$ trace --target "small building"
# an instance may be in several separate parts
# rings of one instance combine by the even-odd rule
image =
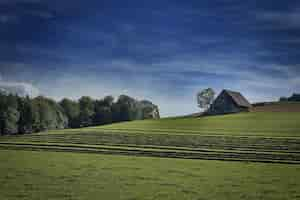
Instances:
[[[212,115],[219,114],[235,113],[242,112],[248,112],[249,110],[252,106],[248,101],[241,93],[233,91],[227,90],[223,90],[215,100],[207,112]]]

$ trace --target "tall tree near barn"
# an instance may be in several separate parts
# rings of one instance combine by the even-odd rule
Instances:
[[[198,107],[202,108],[200,109],[208,110],[211,104],[213,103],[215,94],[214,90],[212,88],[208,88],[206,89],[205,89],[197,93],[197,99]]]

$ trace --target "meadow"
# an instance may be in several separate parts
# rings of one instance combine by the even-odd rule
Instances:
[[[11,136],[1,136],[0,141],[0,199],[14,200],[19,199],[122,199],[126,200],[143,199],[194,199],[198,200],[213,199],[281,199],[300,199],[300,123],[300,113],[250,112],[246,113],[204,117],[179,117],[156,120],[148,120],[118,123],[103,126],[74,129],[59,130],[30,134]]]
[[[275,137],[300,137],[300,112],[251,112],[247,113],[231,114],[217,116],[193,117],[175,117],[147,120],[139,120],[127,122],[113,123],[113,124],[75,129],[54,130],[40,133],[43,134],[58,134],[62,133],[66,134],[79,133],[103,133],[103,131],[121,133],[147,133],[156,134],[154,133],[163,134],[183,134],[212,135],[235,136],[252,136]]]
[[[203,159],[231,160],[294,163],[300,163],[300,123],[300,113],[275,113],[259,112],[257,113],[243,113],[218,116],[198,117],[200,118],[187,117],[169,118],[157,120],[145,120],[129,122],[117,123],[110,125],[77,129],[70,129],[44,132],[36,134],[32,134],[15,136],[0,137],[0,148],[5,149],[57,150],[62,151],[92,152],[96,153],[149,156]]]
[[[82,153],[48,152],[0,150],[0,199],[12,200],[23,199],[37,200],[42,199],[72,199],[76,200],[91,199],[122,199],[126,200],[141,199],[168,199],[172,200],[193,199],[197,200],[216,199],[226,199],[230,200],[241,199],[267,199],[271,200],[294,199],[300,199],[300,165],[295,165],[237,162],[215,161],[160,158],[90,154]]]
[[[174,118],[169,118],[158,120],[143,120],[131,122],[114,124],[86,129],[86,131],[109,130],[123,130],[129,132],[136,131],[143,132],[164,133],[162,132],[173,133],[190,133],[205,135],[214,135],[247,136],[256,136],[275,137],[273,136],[282,137],[300,137],[300,112],[283,112],[279,113],[269,112],[251,112],[249,113],[244,113],[215,116],[200,117],[198,118],[191,117],[181,118],[182,117]]]

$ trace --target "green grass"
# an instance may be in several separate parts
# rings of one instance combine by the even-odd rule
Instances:
[[[69,144],[97,146],[103,150],[103,146],[111,146],[111,153],[116,153],[115,147],[122,147],[126,149],[126,156],[130,152],[136,156],[137,152],[132,153],[129,148],[141,148],[147,155],[160,156],[157,152],[152,153],[147,150],[151,149],[155,149],[164,155],[170,157],[184,158],[189,157],[198,158],[235,160],[238,159],[243,160],[276,161],[283,159],[289,162],[300,162],[300,132],[299,113],[242,113],[237,114],[196,118],[170,118],[158,120],[149,120],[120,123],[110,125],[78,129],[71,129],[45,132],[37,134],[1,137],[0,144],[11,143],[20,143],[37,145],[46,143],[55,144],[62,144],[66,146]],[[202,153],[206,151],[213,152],[222,152],[215,156],[206,156]],[[193,153],[181,155],[181,150],[197,151],[197,156]],[[179,154],[169,153],[168,149],[178,152]],[[272,153],[271,157],[265,153]],[[282,153],[286,154],[282,156],[277,156]],[[247,153],[252,153],[248,157]],[[236,152],[240,152],[237,156]]]
[[[188,134],[215,135],[245,136],[286,137],[300,137],[300,112],[290,113],[265,113],[261,112],[259,113],[246,113],[217,116],[212,116],[196,118],[168,118],[157,120],[145,120],[121,123],[117,123],[109,125],[79,129],[72,129],[60,131],[51,131],[48,133],[72,133],[80,131],[81,132],[102,132],[103,130],[112,132],[141,133]]]
[[[41,152],[0,150],[0,199],[10,200],[23,199],[33,200],[44,199],[85,199],[89,200],[96,199],[122,199],[127,200],[158,199],[171,200],[193,199],[197,200],[214,199],[227,199],[231,200],[240,199],[264,199],[268,200],[300,199],[300,165],[253,163],[192,160],[150,158],[73,153]]]
[[[283,152],[278,152],[244,151],[231,150],[199,149],[189,148],[167,147],[152,146],[142,147],[135,146],[99,145],[85,145],[81,144],[59,143],[23,142],[9,142],[5,143],[1,142],[0,145],[0,149],[11,150],[20,150],[43,151],[70,152],[91,153],[115,155],[128,155],[133,156],[154,157],[196,159],[216,160],[239,161],[246,161],[272,163],[277,163],[300,164],[300,157],[299,153]]]
[[[170,131],[174,130],[178,131],[208,134],[250,135],[281,136],[300,136],[300,113],[243,113],[241,114],[235,114],[219,116],[213,116],[198,118],[175,118],[159,120],[139,121],[126,123],[122,123],[99,127],[105,129],[113,129],[148,130],[166,130]]]
[[[300,199],[300,165],[296,164],[300,162],[300,113],[243,113],[230,115],[195,118],[171,118],[118,123],[110,125],[77,129],[60,130],[26,135],[0,137],[0,183],[0,199],[10,200],[21,199],[33,200],[38,199],[122,199],[126,200],[155,199],[194,199],[198,200],[213,199],[271,199]],[[172,157],[270,162],[283,162],[295,164],[285,164],[196,160],[170,158],[136,157],[143,156]],[[119,154],[136,156],[105,155],[101,154]],[[67,152],[50,152],[52,151],[69,151]]]
[[[255,151],[278,152],[296,152],[300,153],[300,140],[295,138],[280,138],[248,137],[214,136],[206,136],[191,134],[193,135],[157,134],[152,134],[114,133],[108,133],[104,132],[100,133],[84,133],[60,134],[48,134],[28,135],[24,135],[13,137],[0,137],[0,143],[10,142],[37,143],[60,143],[69,144],[92,145],[110,145],[114,146],[155,147],[162,149],[163,147],[168,148],[190,148],[194,149],[227,150],[234,151],[232,150]]]

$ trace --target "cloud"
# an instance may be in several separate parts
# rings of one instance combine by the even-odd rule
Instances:
[[[32,10],[25,12],[25,14],[30,15],[34,17],[39,17],[39,18],[47,20],[55,18],[55,14],[49,11],[45,10]]]
[[[11,94],[16,94],[20,96],[27,96],[34,97],[39,95],[39,90],[31,84],[30,83],[14,82],[7,82],[0,79],[0,91],[2,91]]]
[[[212,87],[218,91],[225,88],[241,91],[250,101],[277,100],[279,96],[286,95],[299,89],[299,58],[296,54],[300,41],[297,33],[286,29],[298,29],[300,25],[296,20],[299,16],[297,8],[289,11],[272,10],[259,12],[257,7],[264,7],[255,1],[239,3],[235,1],[228,2],[223,0],[213,3],[198,1],[187,3],[171,3],[157,2],[147,4],[136,2],[123,6],[119,4],[97,1],[87,3],[77,0],[71,2],[55,0],[51,1],[41,0],[0,0],[0,6],[6,8],[4,13],[0,13],[0,23],[12,23],[15,17],[19,25],[6,30],[1,38],[3,45],[0,57],[4,64],[0,64],[0,70],[8,80],[15,80],[8,84],[10,88],[23,88],[22,91],[29,90],[31,86],[24,86],[28,81],[38,87],[43,95],[58,99],[65,97],[78,98],[85,94],[99,99],[106,95],[118,95],[124,93],[140,99],[148,99],[159,105],[162,116],[186,114],[197,111],[195,96],[198,90],[207,87]],[[295,64],[283,65],[286,59],[297,62]]]
[[[201,59],[194,58],[189,60],[183,60],[177,59],[172,61],[161,63],[146,64],[142,65],[128,60],[109,62],[105,64],[85,65],[84,72],[76,71],[82,69],[82,65],[74,68],[70,67],[69,72],[65,70],[63,74],[56,76],[49,74],[48,81],[44,80],[38,84],[46,96],[52,97],[58,100],[64,97],[76,99],[83,95],[87,95],[96,98],[101,98],[106,95],[112,95],[116,97],[121,94],[124,93],[139,99],[148,99],[159,106],[161,111],[162,116],[168,116],[193,113],[199,111],[196,105],[195,94],[201,89],[207,87],[212,87],[218,92],[224,88],[232,89],[242,92],[251,102],[275,100],[284,95],[288,96],[299,88],[297,75],[289,74],[289,70],[285,66],[273,65],[264,65],[259,68],[255,68],[255,63],[248,64],[252,67],[239,68],[239,62],[232,66],[233,61],[214,63],[214,61],[207,61],[205,66],[202,68]],[[114,68],[113,72],[105,72],[103,67],[99,70],[99,66],[104,66],[108,69]],[[283,75],[277,77],[274,73]]]
[[[4,24],[9,23],[16,23],[18,21],[18,17],[15,15],[0,15],[0,23]]]
[[[182,92],[181,97],[175,96],[173,94],[168,86],[164,85],[145,77],[134,77],[130,76],[119,78],[108,74],[96,74],[92,75],[91,72],[79,75],[65,72],[63,75],[56,77],[49,77],[50,80],[44,80],[38,84],[41,90],[43,95],[48,96],[57,100],[60,100],[65,97],[73,99],[77,99],[83,96],[90,96],[94,98],[102,98],[107,95],[113,95],[116,99],[119,95],[124,94],[131,96],[137,99],[145,99],[150,101],[159,106],[161,116],[170,116],[193,113],[197,111],[197,105],[193,92],[187,94]],[[186,105],[184,106],[178,106],[180,105]],[[51,81],[55,80],[55,82]]]
[[[260,41],[262,47],[267,53],[263,55],[258,55],[258,59],[274,64],[287,65],[295,65],[288,69],[298,68],[296,65],[300,63],[299,54],[298,50],[300,46],[300,20],[300,9],[299,5],[295,5],[291,4],[284,4],[289,7],[287,9],[284,5],[276,9],[272,9],[254,12],[255,20],[257,22],[256,25],[257,40]]]
[[[256,14],[256,18],[261,21],[264,22],[269,23],[269,26],[266,27],[272,27],[272,29],[299,29],[300,27],[300,20],[299,22],[300,14],[300,8],[297,8],[290,11],[271,11],[257,12]]]
[[[38,3],[44,0],[0,0],[0,5],[3,4],[1,5],[9,4],[24,3]]]
[[[144,63],[132,58],[111,58],[91,60],[85,59],[84,62],[77,63],[59,64],[55,65],[55,69],[62,69],[64,70],[50,70],[49,66],[45,72],[39,65],[23,64],[16,71],[20,80],[35,80],[35,84],[40,90],[42,95],[48,96],[58,100],[64,97],[77,99],[81,96],[86,95],[96,98],[101,98],[106,95],[112,95],[116,97],[121,94],[124,93],[139,99],[148,99],[159,106],[161,111],[162,116],[168,116],[193,113],[199,111],[196,105],[195,94],[201,89],[207,87],[213,87],[218,93],[221,89],[226,88],[241,91],[251,102],[271,100],[276,100],[281,96],[289,96],[292,92],[296,92],[298,80],[296,78],[299,73],[292,73],[291,68],[295,68],[295,66],[287,66],[276,64],[268,64],[257,62],[250,56],[246,54],[233,52],[218,52],[213,55],[209,53],[202,55],[195,53],[188,56],[180,56],[150,63]],[[45,54],[50,55],[57,53],[62,55],[61,52],[50,51],[46,50]],[[32,70],[34,70],[33,74],[28,73]],[[9,64],[5,68],[11,68]],[[27,69],[25,72],[20,69]],[[72,54],[76,59],[76,54]],[[36,75],[38,70],[39,76]],[[83,60],[79,55],[79,59]]]
[[[9,24],[7,23],[14,24],[20,22],[24,22],[29,21],[33,18],[39,18],[45,20],[49,20],[55,18],[56,16],[54,11],[42,5],[40,1],[36,0],[32,0],[14,1],[6,1],[0,0],[1,11],[0,16],[0,23],[5,24]],[[33,4],[36,6],[32,6]]]

